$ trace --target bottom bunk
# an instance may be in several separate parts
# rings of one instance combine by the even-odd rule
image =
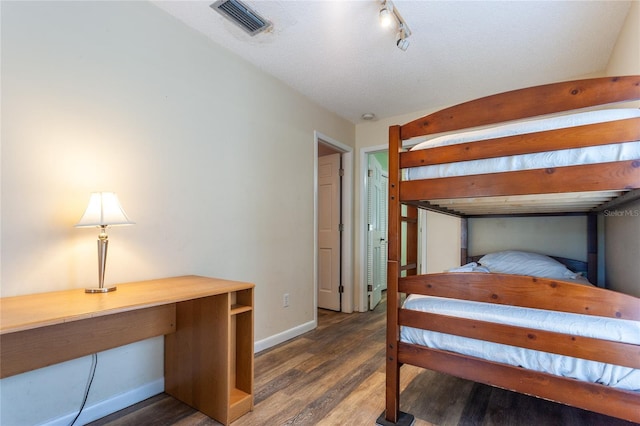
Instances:
[[[622,366],[520,347],[446,333],[453,331],[461,332],[456,323],[457,318],[464,318],[487,322],[486,327],[491,327],[495,324],[501,324],[541,331],[547,331],[572,335],[578,338],[591,338],[608,340],[636,345],[640,344],[640,328],[637,322],[560,312],[474,302],[464,300],[436,297],[411,295],[404,304],[399,318],[402,324],[416,324],[417,327],[405,326],[401,328],[401,342],[460,354],[526,369],[632,391],[640,392],[640,369]],[[445,324],[435,326],[439,331],[425,330],[420,328],[423,318],[415,312],[425,312],[444,315],[448,317]],[[530,332],[525,338],[535,340],[539,337]]]
[[[391,352],[398,360],[388,359],[387,374],[399,378],[400,365],[409,364],[529,395],[535,396],[634,422],[640,422],[640,299],[575,281],[569,276],[559,279],[497,273],[467,272],[418,275],[398,278],[398,289],[390,289],[389,295],[404,293],[409,295],[401,306],[399,297],[390,297],[387,302],[398,306],[389,310],[388,333],[393,333],[396,347]],[[387,401],[396,412],[396,419],[381,415],[378,424],[411,424],[412,417],[399,412],[398,391],[392,379],[387,386]],[[395,262],[389,262],[390,272],[397,269]]]

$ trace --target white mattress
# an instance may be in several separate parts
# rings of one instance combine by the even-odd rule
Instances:
[[[640,391],[640,370],[630,368],[510,346],[403,326],[401,330],[401,341],[486,359],[524,368],[628,390]],[[419,295],[409,295],[403,308],[447,315],[537,329],[636,344],[640,344],[640,323],[635,321],[608,318],[492,304]]]
[[[458,176],[565,166],[583,164],[590,164],[617,161],[634,160],[640,158],[640,141],[625,143],[520,155],[412,168],[408,170],[407,179],[411,180]],[[609,109],[514,123],[502,126],[442,136],[431,139],[414,146],[412,150],[425,149],[442,146],[535,132],[631,118],[640,117],[640,109]]]

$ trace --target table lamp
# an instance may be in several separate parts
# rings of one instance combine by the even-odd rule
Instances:
[[[100,231],[97,242],[98,248],[98,288],[86,288],[84,292],[91,293],[103,293],[115,291],[117,287],[104,287],[104,280],[108,242],[108,237],[106,233],[107,226],[116,225],[130,225],[136,223],[129,219],[121,206],[115,193],[111,192],[96,192],[91,194],[88,206],[80,220],[74,227],[99,227]]]

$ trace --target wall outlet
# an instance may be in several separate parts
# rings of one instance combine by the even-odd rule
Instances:
[[[287,293],[286,292],[283,296],[283,307],[288,307],[289,305],[289,294]]]

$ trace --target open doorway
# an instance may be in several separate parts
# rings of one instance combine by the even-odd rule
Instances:
[[[315,167],[316,174],[315,185],[315,231],[316,235],[315,260],[315,307],[345,312],[353,312],[352,243],[352,198],[353,176],[352,170],[353,156],[351,148],[316,132]]]

